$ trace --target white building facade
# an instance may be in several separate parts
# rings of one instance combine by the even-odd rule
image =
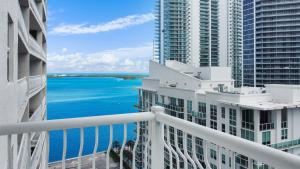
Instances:
[[[300,156],[300,132],[298,131],[300,118],[300,86],[278,85],[269,85],[264,88],[245,87],[241,88],[234,88],[234,82],[231,77],[230,68],[226,67],[198,68],[175,61],[166,61],[166,67],[151,60],[150,65],[150,74],[148,78],[143,79],[143,84],[140,90],[139,107],[141,111],[148,111],[152,105],[159,105],[165,108],[167,114],[239,137],[285,151]],[[223,149],[218,149],[214,144],[209,145],[210,151],[208,155],[211,168],[215,169],[218,165],[218,161],[222,161],[221,168],[233,168],[234,165],[241,168],[256,168],[260,166],[267,168],[269,167],[264,165],[245,156],[239,155],[232,156],[230,151]],[[188,135],[186,142],[188,147],[188,151],[191,155],[193,144],[195,144],[197,156],[203,167],[205,167],[203,145],[202,139],[193,137]],[[165,127],[165,133],[169,138],[173,147],[178,146],[184,152],[182,148],[185,143],[180,130],[175,130],[170,127],[168,132]],[[146,128],[147,124],[143,124],[140,132],[144,134],[144,140],[147,140]],[[137,160],[137,164],[142,165],[145,159],[144,154],[140,154],[140,161]],[[168,168],[169,160],[168,152],[166,150],[165,159],[165,167]],[[139,148],[145,148],[142,141]],[[232,158],[235,158],[235,164],[232,164]],[[220,152],[222,159],[217,159]],[[183,166],[183,160],[180,165]],[[178,145],[174,144],[178,141]],[[190,164],[189,168],[193,168]]]
[[[43,121],[46,117],[46,51],[47,47],[46,30],[47,2],[44,0],[0,0],[0,60],[0,118],[0,124],[8,124],[32,121]],[[38,168],[40,159],[46,157],[44,144],[45,136],[39,133],[27,133],[12,136],[7,138],[0,136],[0,168],[26,168],[23,166],[16,166],[18,164],[26,163],[25,161],[31,160],[34,163],[29,167]],[[30,143],[29,150],[25,145]],[[8,166],[12,163],[14,166]],[[13,163],[8,162],[13,160]]]
[[[164,64],[166,60],[174,60],[192,65],[196,67],[204,67],[227,66],[232,67],[232,76],[236,81],[236,86],[241,86],[242,84],[242,29],[242,4],[241,0],[173,0],[158,0],[156,7],[157,14],[156,21],[155,54],[160,63]]]

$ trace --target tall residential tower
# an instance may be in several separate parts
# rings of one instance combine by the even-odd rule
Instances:
[[[244,0],[243,5],[243,12],[244,18],[243,22],[244,28],[243,27],[244,39],[244,50],[243,63],[244,85],[251,86],[262,86],[266,84],[300,84],[300,4],[300,0],[284,0],[286,1],[278,0]]]
[[[0,125],[34,121],[41,121],[45,119],[46,115],[46,50],[47,46],[46,35],[46,28],[47,4],[45,0],[0,0],[0,78]],[[36,168],[41,167],[40,162],[42,161],[47,164],[47,155],[45,149],[48,147],[44,144],[45,138],[45,134],[36,132],[37,133],[29,133],[14,135],[0,138],[0,168],[25,168],[25,164],[31,159],[32,164],[29,168]],[[8,166],[13,163],[19,166]]]
[[[236,81],[236,86],[241,86],[242,82],[242,4],[241,0],[166,0],[158,0],[156,6],[157,10],[156,31],[156,39],[155,43],[156,47],[156,52],[155,54],[161,64],[164,64],[166,60],[173,60],[199,67],[232,66],[232,76]]]

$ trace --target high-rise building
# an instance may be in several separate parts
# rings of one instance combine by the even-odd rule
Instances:
[[[158,0],[156,5],[157,11],[156,27],[155,54],[161,64],[164,64],[166,60],[173,60],[199,67],[232,66],[232,76],[236,81],[236,86],[242,86],[242,4],[241,0],[166,0]]]
[[[139,90],[139,107],[141,111],[149,111],[152,106],[158,105],[165,108],[165,113],[175,117],[217,130],[261,144],[285,151],[296,155],[300,155],[300,133],[294,129],[299,127],[300,114],[299,102],[300,100],[300,85],[268,85],[264,88],[254,87],[247,87],[235,88],[231,73],[230,67],[195,67],[175,61],[166,61],[165,66],[150,60],[149,77],[143,79],[143,83]],[[254,159],[238,154],[233,155],[228,149],[218,149],[215,144],[209,143],[209,147],[203,146],[206,144],[200,136],[200,138],[187,135],[186,140],[181,131],[172,127],[164,127],[165,137],[169,139],[169,143],[171,147],[180,147],[177,151],[181,151],[186,156],[192,156],[192,152],[196,151],[197,158],[193,157],[200,162],[203,168],[208,164],[212,169],[216,169],[219,165],[222,169],[239,168],[247,169],[254,168],[271,168]],[[146,160],[151,164],[151,157],[139,152],[147,151],[144,145],[148,137],[147,130],[147,124],[143,123],[140,132],[142,137],[138,153],[139,157],[136,162],[139,169],[143,169],[143,164]],[[173,167],[170,167],[170,163],[168,151],[165,151],[165,168],[175,168],[176,166],[173,161]],[[182,149],[187,143],[187,153]],[[180,158],[180,166],[183,166],[184,160]],[[176,161],[175,156],[171,158]],[[208,157],[208,161],[204,160]],[[190,166],[187,168],[194,168]]]
[[[0,0],[0,79],[0,122],[2,125],[32,121],[40,121],[45,119],[46,115],[46,53],[47,43],[46,38],[47,4],[45,0]],[[6,137],[0,137],[0,168],[24,168],[24,166],[6,166],[9,160],[14,161],[20,160],[18,164],[24,164],[25,160],[31,159],[34,164],[31,168],[36,168],[42,158],[47,157],[44,151],[46,147],[44,145],[45,135],[41,133],[29,133],[14,135],[8,137],[12,142],[7,141]],[[30,147],[25,145],[30,143]],[[1,156],[4,155],[9,154],[8,156]]]
[[[296,0],[284,0],[286,1],[278,0],[243,0],[243,24],[244,48],[243,63],[244,85],[251,86],[262,86],[266,84],[300,84],[300,24],[300,1]]]

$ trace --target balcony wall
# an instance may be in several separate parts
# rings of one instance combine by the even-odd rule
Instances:
[[[18,114],[19,118],[18,119],[22,118],[24,112],[27,104],[28,99],[27,101],[27,99],[28,83],[27,78],[23,78],[19,80],[18,81],[17,89],[18,101]]]
[[[29,36],[29,45],[30,53],[36,57],[42,59],[40,60],[46,61],[46,55],[43,49],[32,36]]]
[[[30,76],[29,79],[29,94],[30,94],[38,90],[39,88],[40,90],[43,86],[44,85],[42,76],[41,75],[38,75],[34,76]]]

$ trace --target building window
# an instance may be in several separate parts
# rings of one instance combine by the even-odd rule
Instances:
[[[163,95],[161,95],[161,100],[163,105],[165,102],[165,96]]]
[[[229,133],[232,135],[236,136],[237,135],[236,132],[236,127],[232,126],[230,126],[229,129]]]
[[[210,116],[211,120],[217,120],[217,106],[215,105],[210,105]]]
[[[262,132],[262,144],[265,145],[270,145],[271,143],[271,132],[269,131],[265,131],[267,132]]]
[[[272,111],[260,111],[260,129],[261,131],[274,129],[274,123],[272,121]]]
[[[288,129],[282,129],[281,132],[281,139],[284,140],[288,138]]]
[[[222,132],[226,132],[225,125],[226,124],[222,124]]]
[[[229,133],[235,136],[236,136],[236,111],[235,109],[231,109],[230,107],[229,112],[229,120],[230,124],[229,129]]]
[[[188,100],[187,101],[187,113],[190,114],[192,113],[192,101]]]
[[[210,156],[211,158],[216,160],[217,158],[217,154],[215,150],[211,149],[210,150]]]
[[[210,126],[211,128],[217,130],[217,122],[216,121],[212,121],[211,119]]]
[[[254,111],[250,109],[244,109],[246,110],[242,110],[242,128],[248,129],[250,130],[254,130]]]
[[[192,122],[192,101],[191,100],[187,100],[187,120],[191,122]]]
[[[184,99],[177,99],[178,101],[178,106],[183,108],[184,106]],[[184,111],[183,109],[182,111]]]
[[[211,169],[217,169],[217,166],[211,163],[210,162]]]
[[[155,104],[158,104],[158,94],[155,94]]]
[[[200,102],[198,102],[198,110],[199,114],[198,118],[195,118],[195,120],[198,124],[202,124],[200,125],[206,126],[206,103]]]
[[[14,30],[14,24],[12,19],[8,13],[7,30],[7,81],[10,82],[13,80],[13,49],[14,33],[13,28]]]
[[[210,127],[213,129],[217,130],[217,106],[215,105],[210,105],[210,119],[211,119],[210,123]]]
[[[244,156],[245,155],[240,155],[240,154],[236,156],[236,163],[240,165],[242,169],[243,168],[248,168],[248,157]]]
[[[241,129],[241,137],[250,141],[254,141],[254,132],[250,130],[245,129]]]
[[[236,126],[236,110],[235,109],[231,109],[230,107],[229,111],[229,115],[230,125]]]
[[[199,102],[198,105],[198,111],[204,115],[206,115],[206,104],[201,102]]]
[[[221,108],[222,118],[224,118],[225,120],[226,115],[226,111],[225,107],[223,107]]]
[[[281,128],[287,128],[287,124],[288,120],[287,116],[288,116],[287,112],[287,108],[283,108],[285,109],[282,109],[281,114]]]
[[[226,164],[226,158],[225,154],[222,154],[222,163],[225,164]]]

